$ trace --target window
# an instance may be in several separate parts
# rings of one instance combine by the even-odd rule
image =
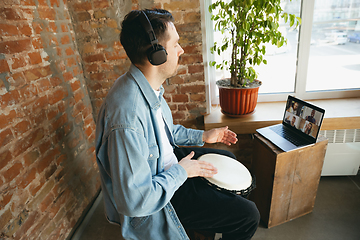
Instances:
[[[273,46],[267,46],[267,52],[265,58],[269,64],[255,67],[259,74],[258,79],[264,83],[259,90],[259,101],[270,101],[285,100],[289,93],[303,99],[337,98],[346,97],[360,97],[360,0],[283,0],[283,9],[287,12],[302,17],[302,23],[299,29],[288,28],[288,24],[283,24],[282,29],[288,40],[288,45],[280,48]],[[220,57],[210,53],[209,49],[215,40],[221,37],[221,33],[215,32],[207,29],[214,29],[208,9],[210,2],[205,0],[202,4],[204,27],[203,26],[204,41],[205,77],[209,87],[208,98],[212,104],[218,104],[216,80],[230,75],[226,70],[221,71],[208,66],[208,62]]]

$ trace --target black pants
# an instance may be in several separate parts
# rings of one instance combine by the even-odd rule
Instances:
[[[203,230],[216,233],[222,233],[223,240],[240,240],[251,239],[255,232],[258,226],[260,218],[259,212],[254,203],[240,196],[231,193],[227,193],[216,190],[207,185],[200,177],[188,178],[185,183],[176,191],[171,201],[181,222],[185,228],[190,229]],[[232,153],[224,150],[204,148],[176,148],[174,152],[179,160],[188,155],[191,151],[195,152],[194,160],[202,155],[208,153],[216,153],[235,158]]]

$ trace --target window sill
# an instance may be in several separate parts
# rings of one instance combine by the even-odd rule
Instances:
[[[210,114],[206,115],[204,119],[204,124],[205,130],[207,130],[218,127],[229,126],[230,129],[238,134],[246,134],[255,133],[255,130],[259,128],[280,123],[283,115],[286,102],[262,102],[257,104],[254,114],[245,117],[233,118],[226,116],[221,113],[220,107],[213,107]],[[325,109],[325,117],[322,125],[321,130],[354,129],[360,129],[360,98],[349,98],[345,99],[334,99],[316,100],[308,101],[315,105]]]

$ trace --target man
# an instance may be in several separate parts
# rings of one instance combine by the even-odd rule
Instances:
[[[315,110],[312,110],[311,113],[312,114],[308,116],[304,119],[314,124],[316,124],[315,114]]]
[[[128,72],[119,78],[109,92],[99,112],[96,130],[96,148],[97,162],[100,170],[106,215],[110,222],[120,224],[123,237],[127,239],[151,240],[188,239],[184,228],[208,230],[215,232],[223,232],[223,240],[250,239],[256,231],[259,220],[259,214],[254,203],[244,198],[231,194],[225,194],[211,188],[197,177],[212,177],[218,170],[207,162],[193,160],[206,153],[215,153],[224,154],[234,158],[234,155],[226,151],[201,148],[181,148],[177,146],[201,146],[205,143],[221,142],[230,145],[237,142],[236,134],[224,127],[207,131],[188,129],[180,125],[173,125],[171,112],[163,97],[162,85],[166,79],[174,75],[177,71],[179,58],[183,51],[178,42],[179,38],[170,13],[165,10],[154,9],[141,11],[134,10],[127,15],[122,23],[121,42],[132,64]],[[151,22],[153,30],[149,28],[147,20]]]

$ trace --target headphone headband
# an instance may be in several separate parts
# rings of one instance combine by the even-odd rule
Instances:
[[[161,65],[161,64],[166,62],[167,58],[167,53],[164,47],[159,44],[154,31],[151,25],[151,23],[144,11],[141,11],[139,18],[141,24],[149,37],[150,42],[152,46],[147,50],[147,55],[149,62],[153,65]]]

